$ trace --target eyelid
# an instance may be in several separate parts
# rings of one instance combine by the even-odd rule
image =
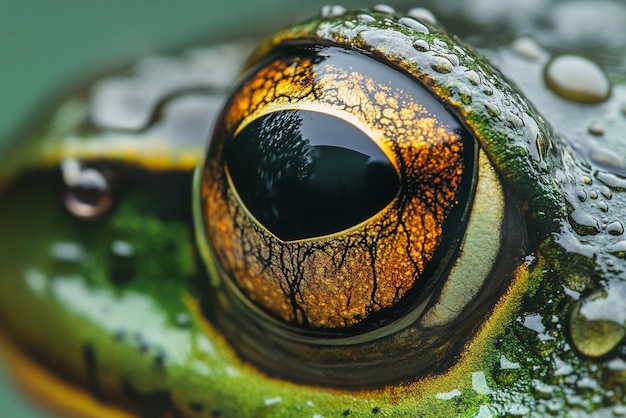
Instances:
[[[444,325],[457,319],[463,309],[475,298],[482,287],[496,261],[500,248],[505,207],[504,194],[501,183],[493,167],[482,150],[479,150],[479,158],[478,179],[473,203],[464,239],[460,247],[459,255],[450,272],[436,303],[426,312],[420,321],[421,325],[426,328],[431,328]]]

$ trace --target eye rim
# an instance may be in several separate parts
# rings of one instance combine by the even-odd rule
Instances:
[[[550,209],[560,207],[556,189],[543,173],[554,171],[559,155],[553,144],[550,129],[532,107],[498,71],[483,63],[474,50],[448,35],[436,25],[423,22],[428,31],[414,31],[399,22],[402,17],[367,11],[376,21],[359,21],[360,10],[337,17],[315,18],[283,30],[263,43],[248,62],[248,67],[265,54],[280,46],[314,43],[353,49],[395,68],[418,80],[447,106],[449,111],[466,125],[502,179],[518,184],[514,195],[506,193],[506,207],[515,207],[508,222],[517,226],[523,218],[522,209],[532,217],[540,236],[552,232],[557,221],[549,216]],[[198,227],[197,238],[214,286],[212,297],[223,300],[219,314],[211,307],[204,313],[215,320],[239,353],[261,369],[290,380],[336,387],[363,387],[363,382],[369,382],[368,386],[392,383],[444,371],[466,343],[470,343],[469,335],[458,344],[446,344],[437,333],[447,327],[436,327],[423,334],[423,338],[439,341],[433,346],[432,340],[426,344],[432,349],[422,360],[429,364],[414,365],[414,360],[407,362],[406,352],[401,352],[399,360],[389,360],[400,351],[388,343],[390,339],[404,342],[403,349],[412,346],[412,333],[404,330],[386,338],[366,343],[340,347],[321,345],[309,346],[260,327],[255,318],[237,310],[237,300],[233,300],[220,274],[224,274],[212,253],[211,244],[202,238],[204,231]],[[505,254],[509,264],[517,269],[498,268],[491,272],[505,278],[489,288],[490,297],[502,295],[513,279],[527,272],[520,262],[527,240],[524,229],[514,247],[519,251]],[[443,69],[432,64],[450,51],[461,54],[456,65]],[[472,317],[482,323],[494,312],[495,304],[490,302],[488,307],[472,311]],[[412,45],[422,39],[437,53],[428,54]],[[507,104],[507,114],[503,116],[493,107],[494,103]],[[198,203],[194,208],[198,225],[203,225]],[[515,115],[517,119],[503,123],[507,115]],[[278,360],[272,353],[280,352],[282,357]],[[363,37],[363,31],[376,36]],[[487,300],[488,295],[481,295],[481,301]],[[196,183],[201,183],[198,169]],[[260,341],[265,345],[261,348],[257,347]],[[470,330],[478,331],[477,325]]]

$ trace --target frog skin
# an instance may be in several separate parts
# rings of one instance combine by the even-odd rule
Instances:
[[[348,12],[340,7],[325,7],[322,16],[294,25],[265,40],[244,65],[249,43],[213,46],[163,58],[148,58],[126,71],[99,79],[59,104],[41,131],[22,136],[4,149],[0,173],[0,234],[4,238],[0,256],[0,319],[3,351],[19,385],[62,416],[444,416],[617,416],[626,414],[626,244],[623,225],[626,209],[626,124],[625,45],[622,39],[588,51],[603,68],[611,82],[608,97],[593,89],[591,96],[568,98],[568,88],[546,87],[544,80],[557,33],[532,20],[527,28],[547,49],[527,37],[494,41],[488,29],[472,35],[479,52],[445,31],[430,13],[418,8],[405,13],[381,5],[375,10]],[[236,67],[253,68],[278,46],[301,40],[357,50],[426,85],[470,131],[477,145],[477,184],[487,181],[492,198],[479,221],[472,221],[480,186],[474,186],[468,215],[460,216],[470,224],[503,227],[495,252],[486,244],[475,249],[479,261],[470,270],[483,276],[477,285],[445,285],[451,271],[446,269],[438,284],[424,287],[435,295],[409,326],[399,318],[381,319],[393,331],[353,344],[342,336],[312,354],[306,347],[319,347],[315,333],[307,333],[293,345],[280,345],[281,331],[298,333],[301,325],[278,319],[280,326],[263,328],[268,314],[253,303],[236,304],[243,296],[230,288],[205,229],[200,188],[207,168],[205,140],[212,126],[226,118],[218,116]],[[582,15],[592,23],[589,11],[580,5],[550,4],[548,16],[569,13],[569,25]],[[472,251],[468,225],[457,242],[449,262]],[[436,310],[448,288],[464,288],[445,308],[461,314],[449,317]],[[346,327],[350,339],[371,334],[377,322],[364,329]],[[626,15],[622,4],[605,2],[617,21]],[[436,341],[429,352],[412,339],[426,335]],[[455,12],[440,6],[436,16],[453,24]],[[379,359],[360,368],[349,360]],[[423,330],[427,318],[434,323],[435,334]],[[391,309],[391,314],[409,316],[413,311]],[[402,362],[402,349],[412,352],[408,362]]]

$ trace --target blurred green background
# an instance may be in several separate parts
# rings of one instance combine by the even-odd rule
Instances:
[[[285,0],[229,0],[225,2],[193,0],[177,2],[162,0],[112,0],[108,1],[50,0],[0,0],[0,144],[8,140],[18,125],[28,125],[29,121],[38,120],[33,113],[53,93],[58,94],[75,79],[81,80],[91,73],[95,73],[119,63],[128,62],[135,57],[187,44],[205,44],[217,40],[227,40],[234,34],[255,34],[259,37],[293,20],[315,14],[325,2],[317,1],[298,3]],[[11,386],[0,358],[0,416],[22,418],[47,416],[23,400]],[[367,3],[342,2],[347,6]]]

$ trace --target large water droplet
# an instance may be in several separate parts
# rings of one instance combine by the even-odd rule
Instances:
[[[82,219],[94,219],[102,216],[108,212],[112,207],[114,202],[109,176],[101,170],[91,167],[86,167],[76,160],[72,159],[67,159],[62,163],[61,167],[63,178],[66,188],[64,198],[64,202],[68,211],[75,216]]]
[[[613,351],[626,336],[626,306],[624,302],[626,298],[626,282],[612,282],[605,292],[597,292],[578,302],[570,315],[570,336],[574,345],[579,352],[588,357],[602,357]]]
[[[563,54],[553,57],[548,63],[544,71],[544,79],[548,87],[560,96],[569,100],[584,103],[596,103],[604,101],[610,96],[611,90],[611,84],[606,74],[602,68],[594,62],[580,56]]]

